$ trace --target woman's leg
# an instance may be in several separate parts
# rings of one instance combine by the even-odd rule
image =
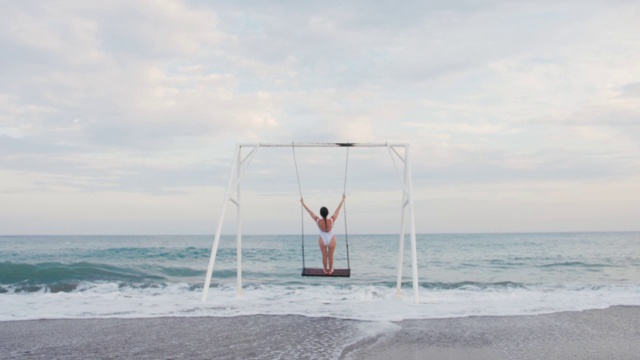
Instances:
[[[319,244],[322,254],[323,270],[325,274],[328,273],[329,269],[327,266],[328,258],[327,247],[324,243],[321,237],[319,239]]]
[[[329,265],[329,269],[328,274],[332,274],[334,270],[333,267],[333,257],[335,250],[337,242],[337,240],[335,236],[334,236],[330,242],[328,248],[329,248],[328,255]]]

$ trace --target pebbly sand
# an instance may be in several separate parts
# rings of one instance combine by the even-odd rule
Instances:
[[[300,316],[243,316],[227,318],[178,318],[45,320],[0,322],[0,358],[11,359],[397,359],[640,359],[640,307],[614,307],[609,309],[530,316],[453,318],[449,319],[409,320],[397,322],[369,322],[328,318],[311,318]]]

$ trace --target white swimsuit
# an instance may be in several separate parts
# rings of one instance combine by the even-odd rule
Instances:
[[[319,218],[318,217],[317,222],[320,232],[320,236],[326,246],[329,246],[330,241],[334,238],[333,228],[327,232],[322,231],[319,226],[319,221],[324,219]],[[333,226],[333,222],[332,218],[328,218],[328,220],[331,220]]]

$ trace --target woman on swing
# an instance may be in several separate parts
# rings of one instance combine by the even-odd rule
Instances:
[[[334,273],[333,264],[333,257],[337,242],[336,237],[333,231],[334,224],[338,217],[340,209],[341,209],[347,196],[343,194],[342,198],[333,215],[329,218],[327,218],[329,212],[326,207],[322,207],[320,210],[321,217],[317,216],[304,202],[302,196],[300,200],[305,209],[316,222],[320,231],[319,244],[322,253],[323,263],[323,270],[325,274],[330,275]]]

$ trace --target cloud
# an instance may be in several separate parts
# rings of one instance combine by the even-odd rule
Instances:
[[[637,65],[640,61],[640,46],[632,35],[639,32],[636,3],[566,2],[552,3],[492,1],[370,2],[329,3],[177,1],[87,3],[80,1],[64,0],[51,2],[27,1],[0,4],[0,68],[0,169],[12,179],[0,188],[1,192],[36,198],[36,194],[61,192],[87,195],[107,192],[148,197],[195,198],[189,190],[226,183],[234,144],[250,142],[410,142],[417,195],[437,192],[449,185],[481,192],[492,184],[523,183],[615,182],[638,175],[640,138]],[[247,187],[261,198],[288,196],[296,187],[290,149],[261,149],[248,173]],[[349,183],[372,200],[378,191],[383,202],[394,197],[384,189],[398,185],[387,151],[353,149]],[[321,188],[341,192],[344,154],[340,149],[300,150],[300,168],[304,171],[305,187],[320,197]]]
[[[618,88],[617,90],[620,97],[625,98],[629,97],[634,98],[640,97],[640,82],[633,82],[631,83],[625,84],[619,87]]]

